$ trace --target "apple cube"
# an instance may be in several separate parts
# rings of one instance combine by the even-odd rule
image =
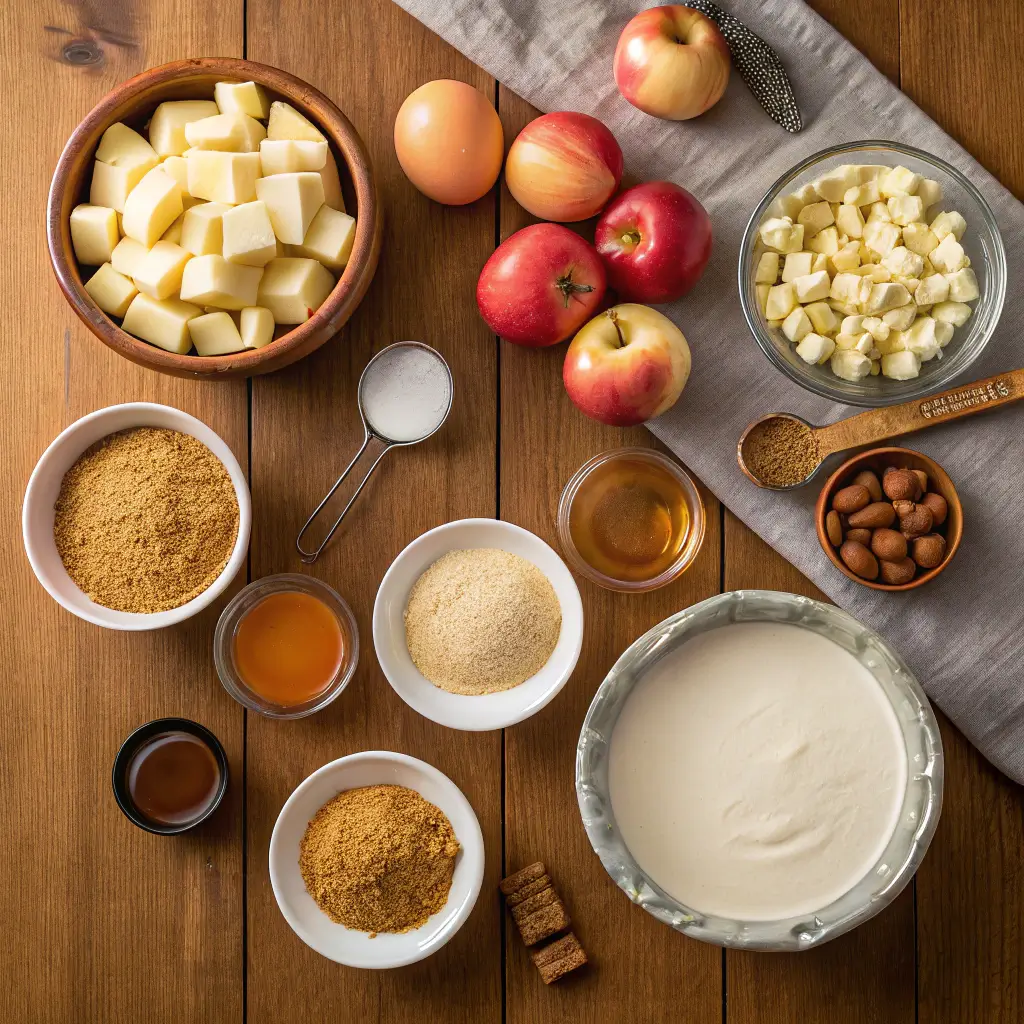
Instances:
[[[928,254],[928,258],[935,269],[941,273],[952,274],[966,266],[965,253],[963,248],[957,240],[954,234],[950,233],[944,236],[937,247]]]
[[[792,342],[797,343],[803,339],[807,334],[811,333],[812,325],[802,307],[798,306],[784,319],[782,326],[783,334]]]
[[[795,225],[787,218],[769,218],[761,225],[759,233],[762,243],[768,248],[779,252],[786,253],[796,252],[802,249],[804,233],[803,225]]]
[[[229,262],[220,255],[212,254],[193,257],[185,264],[180,293],[182,299],[204,306],[211,306],[226,310],[240,310],[248,306],[265,305],[257,302],[258,290],[264,273],[262,269]]]
[[[810,273],[813,259],[815,254],[808,252],[799,252],[786,255],[781,278],[782,282],[791,282],[796,278]]]
[[[104,263],[83,287],[104,313],[120,318],[124,316],[131,302],[139,291],[131,280],[114,269],[110,263]]]
[[[892,218],[887,205],[885,202],[880,201],[870,206],[867,219],[868,222],[874,221],[891,222]]]
[[[838,326],[838,320],[834,312],[824,301],[811,303],[805,307],[805,312],[812,325],[814,332],[821,335],[830,335],[835,333]]]
[[[184,156],[175,156],[166,157],[162,160],[160,165],[162,169],[174,179],[182,190],[187,193],[187,162]]]
[[[110,207],[118,212],[123,212],[126,198],[131,191],[156,164],[154,159],[128,165],[114,165],[95,160],[90,187],[90,205]]]
[[[777,197],[768,208],[766,212],[766,219],[787,219],[794,223],[805,203],[796,193]],[[818,199],[816,194],[812,202]]]
[[[866,165],[857,165],[860,180],[862,183],[880,178],[890,170],[889,166],[880,164],[870,164]]]
[[[881,197],[877,180],[873,179],[849,189],[844,193],[843,200],[844,205],[851,205],[857,207],[869,206],[880,201]]]
[[[839,251],[838,232],[834,225],[822,230],[807,242],[807,248],[813,252],[831,256],[835,255]]]
[[[192,344],[187,325],[189,321],[203,312],[198,306],[176,299],[157,300],[141,292],[132,301],[125,314],[122,326],[124,330],[145,341],[171,352],[183,354],[188,352]]]
[[[853,271],[860,267],[860,258],[859,245],[855,242],[851,242],[827,259],[835,274]]]
[[[766,316],[767,301],[770,290],[772,286],[768,284],[755,284],[755,292],[757,297],[758,307],[762,314]]]
[[[915,378],[919,375],[920,367],[920,359],[914,352],[903,350],[883,355],[881,359],[881,373],[888,378],[896,380],[906,380]]]
[[[322,180],[316,172],[292,172],[259,178],[256,183],[256,196],[266,204],[276,236],[284,243],[299,245],[303,243],[307,231],[315,215],[324,202],[324,193]]]
[[[121,274],[133,279],[142,260],[149,251],[147,247],[133,239],[124,237],[115,245],[110,261],[114,269]]]
[[[175,243],[161,239],[155,243],[143,259],[134,277],[135,284],[140,292],[159,300],[169,298],[179,290],[185,265],[192,257],[191,253]]]
[[[810,364],[820,364],[829,359],[835,350],[835,344],[833,340],[816,333],[808,333],[797,345],[795,351],[804,361]]]
[[[869,220],[865,226],[863,240],[866,246],[880,257],[886,256],[895,248],[901,237],[901,231],[898,226],[890,222]]]
[[[904,246],[914,252],[925,257],[939,245],[939,238],[932,232],[928,226],[922,223],[912,223],[905,226],[902,233]]]
[[[948,299],[958,303],[965,303],[980,298],[980,292],[976,276],[973,270],[969,268],[963,268],[944,277],[948,284]],[[929,277],[929,281],[934,279]]]
[[[213,356],[243,351],[245,347],[235,322],[227,312],[219,311],[198,316],[188,322],[188,327],[193,345],[200,356]]]
[[[791,283],[784,283],[770,288],[767,300],[765,314],[768,320],[784,320],[797,304],[795,288]]]
[[[841,165],[813,183],[818,196],[829,202],[842,202],[845,194],[850,188],[860,184],[860,172],[858,167],[854,165]]]
[[[910,327],[917,315],[917,310],[915,305],[911,304],[907,304],[885,312],[882,316],[882,321],[890,327],[891,332],[903,331]]]
[[[836,218],[837,229],[851,238],[862,238],[865,223],[860,208],[854,205],[843,204],[838,207]]]
[[[322,133],[303,115],[288,103],[281,101],[275,101],[270,106],[267,137],[272,140],[296,140],[320,142],[327,141]]]
[[[258,305],[269,309],[277,324],[296,324],[305,322],[316,311],[333,289],[335,281],[330,272],[313,259],[284,257],[272,260],[266,267],[259,285],[257,300],[245,305]]]
[[[250,81],[248,82],[217,82],[214,87],[214,99],[218,108],[222,114],[244,114],[264,121],[269,116],[269,102],[265,91],[262,86]]]
[[[82,204],[74,208],[69,218],[72,243],[77,261],[81,264],[99,266],[110,261],[119,237],[116,212],[111,208]]]
[[[832,353],[830,364],[833,374],[843,379],[851,381],[858,381],[869,375],[871,371],[871,360],[865,355],[855,349],[837,349]]]
[[[152,246],[183,211],[182,190],[174,179],[158,166],[147,173],[126,199],[122,225],[124,234],[135,239],[148,247]]]
[[[949,282],[942,274],[935,274],[923,279],[914,293],[914,300],[917,306],[924,306],[946,301],[949,296],[950,288]]]
[[[868,318],[864,315],[852,315],[844,317],[840,326],[840,333],[850,335],[858,335],[864,332],[865,328],[863,327],[864,321]]]
[[[188,123],[185,127],[185,136],[190,146],[197,149],[227,152],[258,152],[261,141],[266,138],[266,130],[260,122],[245,114],[219,114]]]
[[[965,219],[956,211],[940,213],[930,224],[930,230],[941,240],[952,234],[958,242],[962,237],[967,227]]]
[[[223,230],[222,217],[232,207],[224,203],[209,202],[186,210],[183,216],[180,245],[196,256],[222,254],[223,246]]]
[[[328,148],[325,164],[319,171],[323,185],[325,197],[324,201],[327,206],[340,212],[346,212],[337,164],[334,156]]]
[[[770,251],[761,253],[755,272],[755,283],[774,285],[778,279],[780,258],[779,253]]]
[[[292,247],[297,255],[315,259],[330,270],[339,271],[346,266],[353,247],[356,230],[356,219],[346,214],[322,205],[311,222],[301,246]]]
[[[161,156],[182,155],[189,147],[185,132],[185,125],[220,113],[217,104],[211,100],[164,101],[158,105],[151,118],[149,129],[149,140],[157,154]]]
[[[924,206],[919,196],[895,196],[888,199],[887,207],[894,223],[902,226],[906,226],[912,223],[922,221],[924,213]]]
[[[954,333],[954,328],[951,324],[941,321],[936,320],[934,330],[936,338],[943,349],[952,338]]]
[[[246,348],[257,349],[264,347],[273,340],[275,322],[271,311],[264,307],[255,306],[241,309],[239,328],[243,344]]]
[[[972,313],[971,307],[965,303],[953,301],[947,301],[935,305],[931,311],[933,318],[939,321],[951,324],[955,327],[961,326],[968,320]]]
[[[184,217],[184,212],[171,224],[161,237],[161,241],[171,242],[175,244],[180,244],[181,235]]]
[[[916,194],[923,177],[902,166],[894,167],[880,179],[880,189],[882,196],[888,199],[894,196],[907,196]]]
[[[865,312],[869,314],[879,314],[907,304],[911,301],[910,293],[904,285],[897,283],[878,283],[871,285],[869,296],[864,304]]]
[[[95,153],[95,159],[111,166],[132,167],[146,165],[151,169],[158,161],[158,155],[150,144],[143,136],[123,123],[117,122],[105,130]]]
[[[262,267],[277,256],[277,241],[268,211],[265,203],[258,200],[227,209],[222,216],[223,244],[223,255],[228,261],[254,267]]]
[[[916,193],[921,199],[925,210],[941,202],[943,197],[943,191],[941,185],[936,181],[931,179],[923,178],[919,185]]]
[[[904,332],[904,338],[906,350],[915,353],[922,362],[928,361],[938,355],[942,347],[935,333],[936,320],[928,316],[919,316],[908,330]]]
[[[201,150],[192,150],[187,154],[188,172],[188,192],[194,197],[220,203],[235,205],[253,201],[257,198],[256,183],[262,172],[259,153],[236,153]]]
[[[897,246],[883,258],[882,265],[892,274],[907,277],[920,277],[924,270],[924,262],[923,257],[903,246]]]
[[[865,317],[862,323],[863,330],[868,332],[876,343],[885,341],[891,332],[890,328],[882,319],[875,317]]]
[[[829,203],[822,201],[804,206],[798,214],[797,223],[804,225],[805,236],[812,236],[834,223],[833,213]]]
[[[304,171],[319,171],[326,166],[329,145],[325,142],[316,142],[305,140],[280,140],[264,139],[260,144],[259,149],[264,175],[268,176],[281,173],[288,173]]]
[[[860,298],[860,289],[861,277],[851,273],[839,273],[832,280],[830,291],[830,298],[847,305],[858,305]]]
[[[829,297],[831,284],[829,276],[825,270],[799,277],[792,282],[796,291],[798,301],[805,304],[820,301]]]

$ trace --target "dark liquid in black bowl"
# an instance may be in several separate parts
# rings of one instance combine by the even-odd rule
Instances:
[[[202,816],[216,800],[220,782],[220,769],[215,755],[200,738],[185,732],[165,732],[153,736],[143,742],[131,758],[126,773],[127,788],[134,805],[143,816],[160,825],[184,825]]]

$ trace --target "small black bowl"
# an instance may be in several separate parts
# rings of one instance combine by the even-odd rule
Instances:
[[[219,806],[227,789],[229,773],[227,756],[220,742],[212,732],[196,722],[182,718],[171,717],[154,720],[141,726],[132,732],[122,744],[114,760],[112,772],[112,784],[115,798],[121,810],[132,823],[148,832],[160,835],[175,835],[191,830],[210,817]],[[214,755],[220,775],[220,781],[216,795],[210,805],[201,815],[189,822],[170,825],[162,825],[146,817],[136,808],[129,791],[127,781],[127,768],[132,758],[142,743],[157,734],[172,731],[188,733],[200,739]]]

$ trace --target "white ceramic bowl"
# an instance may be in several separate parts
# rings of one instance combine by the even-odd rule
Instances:
[[[399,967],[424,959],[448,942],[470,915],[480,892],[484,868],[483,838],[478,820],[466,797],[441,771],[411,756],[386,751],[368,751],[348,755],[327,764],[309,776],[293,791],[281,810],[272,833],[269,854],[271,884],[281,912],[294,932],[310,947],[331,960],[356,968],[383,969]],[[379,784],[396,784],[413,790],[442,810],[448,818],[462,847],[458,854],[447,905],[419,928],[401,934],[381,933],[374,938],[331,921],[306,890],[299,867],[299,845],[311,818],[325,803],[344,790]]]
[[[540,538],[521,527],[500,520],[479,518],[454,521],[429,531],[414,540],[399,554],[385,575],[378,590],[373,612],[373,638],[378,661],[392,687],[406,703],[428,718],[446,727],[470,731],[483,731],[503,728],[523,721],[547,705],[564,686],[576,665],[583,640],[583,611],[579,591],[568,568],[555,551]],[[560,636],[552,655],[540,671],[516,687],[498,693],[475,696],[453,694],[434,685],[422,675],[411,660],[405,637],[404,614],[411,588],[427,568],[450,550],[494,547],[523,557],[538,567],[550,581],[560,602],[562,619]]]
[[[251,528],[251,502],[245,474],[227,444],[212,430],[198,419],[175,408],[153,403],[129,403],[104,408],[83,417],[70,425],[45,450],[30,477],[24,498],[22,519],[23,539],[29,560],[36,577],[49,594],[66,610],[87,621],[107,628],[134,631],[162,628],[186,620],[211,604],[227,587],[245,562]],[[87,448],[109,434],[141,426],[166,428],[194,436],[209,448],[225,467],[234,486],[239,508],[239,528],[234,548],[222,573],[206,591],[184,605],[159,613],[130,613],[109,609],[89,599],[69,577],[59,556],[53,536],[54,507],[64,475]]]

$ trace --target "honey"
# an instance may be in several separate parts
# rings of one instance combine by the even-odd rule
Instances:
[[[310,594],[297,591],[282,591],[265,596],[240,619],[235,631],[233,649],[235,668],[244,683],[267,701],[279,706],[290,707],[309,701],[323,693],[336,678],[345,658],[345,641],[341,626],[334,612],[322,601]]]
[[[593,569],[614,580],[640,584],[655,579],[675,564],[686,546],[691,526],[688,496],[682,484],[672,472],[655,459],[638,454],[610,458],[594,466],[581,481],[572,501],[568,517],[569,534],[578,555]]]

